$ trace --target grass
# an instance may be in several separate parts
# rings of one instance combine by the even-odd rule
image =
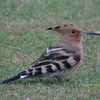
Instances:
[[[5,1],[0,1],[0,81],[1,81],[14,75],[15,75],[27,67],[31,63],[40,56],[47,47],[58,40],[61,37],[57,33],[45,30],[48,27],[65,24],[73,23],[78,25],[84,30],[95,31],[99,31],[100,29],[100,0],[46,0],[3,0]],[[100,41],[100,37],[92,36],[84,36],[83,42],[82,40],[84,52],[84,58],[82,63],[78,69],[77,71],[67,78],[65,78],[66,82],[65,85],[60,84],[59,82],[54,79],[42,78],[25,79],[14,82],[7,84],[0,84],[0,100],[35,100],[41,100],[39,99],[46,100],[100,100]],[[85,86],[82,84],[98,84],[99,86]],[[67,83],[67,79],[71,79],[68,81]]]

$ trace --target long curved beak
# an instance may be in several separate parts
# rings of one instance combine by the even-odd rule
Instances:
[[[82,31],[82,35],[88,34],[89,35],[96,35],[100,36],[100,31],[96,32],[92,32]]]

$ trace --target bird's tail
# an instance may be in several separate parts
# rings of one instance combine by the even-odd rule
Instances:
[[[14,81],[20,79],[25,78],[29,75],[26,74],[26,71],[22,71],[22,72],[11,78],[6,80],[2,81],[3,85],[5,83],[10,83],[8,82]]]

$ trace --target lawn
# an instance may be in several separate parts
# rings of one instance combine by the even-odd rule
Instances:
[[[55,32],[49,31],[46,30],[47,27],[51,27],[59,25],[67,24],[71,24],[72,23],[77,25],[81,27],[83,30],[88,31],[100,31],[100,0],[0,0],[0,81],[11,77],[22,71],[42,54],[47,47],[57,41],[61,36]],[[24,79],[20,80],[7,84],[0,84],[0,100],[56,100],[100,100],[100,37],[94,36],[84,36],[82,41],[84,52],[84,58],[82,62],[77,71],[70,76],[65,78],[65,83],[64,85],[58,82],[57,80],[48,78],[38,78]]]

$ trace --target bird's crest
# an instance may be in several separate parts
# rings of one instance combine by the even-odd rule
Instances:
[[[77,30],[80,34],[81,32],[81,31],[80,27],[72,24],[67,24],[69,25],[65,24],[67,25],[56,26],[56,27],[47,28],[47,30],[58,31],[56,32],[63,33],[67,30]]]

